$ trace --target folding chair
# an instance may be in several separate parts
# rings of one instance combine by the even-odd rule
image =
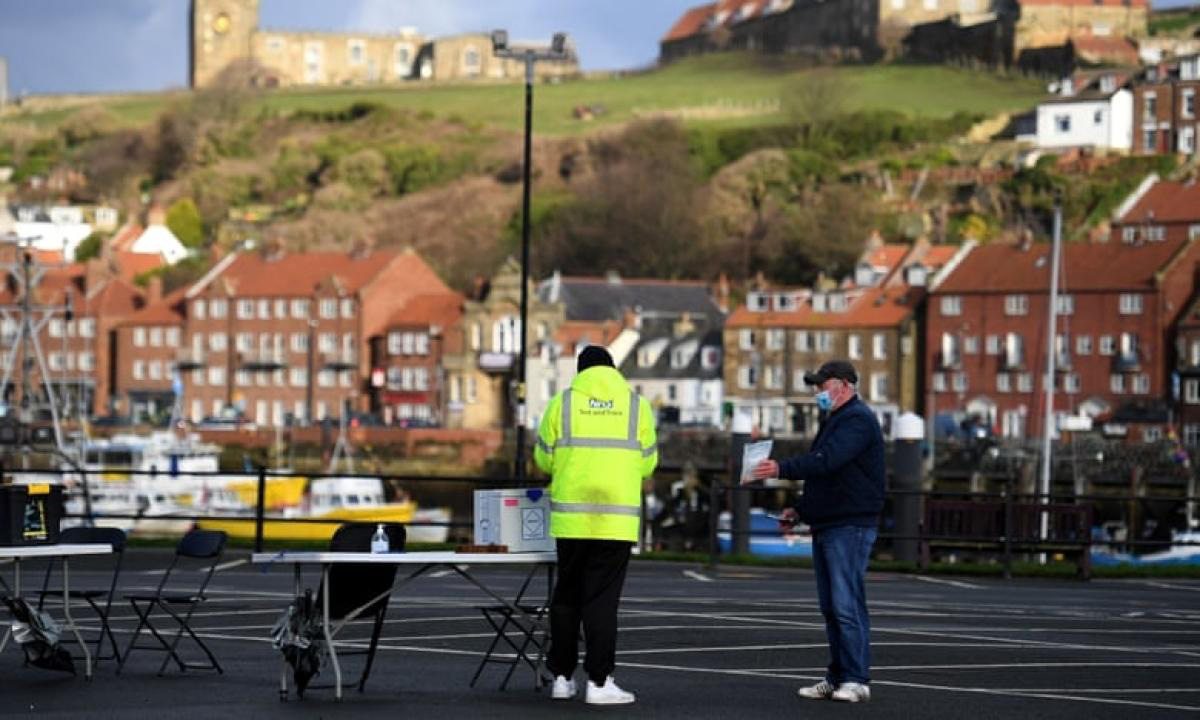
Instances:
[[[366,655],[365,664],[357,686],[361,693],[371,671],[397,569],[395,564],[358,564],[335,564],[330,567],[328,576],[330,637],[334,637],[349,623],[360,618],[374,619],[372,633],[367,649],[338,651],[339,658],[351,655]],[[369,552],[372,538],[379,523],[343,523],[331,539],[329,550],[333,552]],[[383,523],[388,536],[390,552],[402,551],[406,541],[406,528],[401,524]],[[324,587],[318,590],[318,607],[323,603]],[[333,687],[331,685],[309,685],[308,689]]]
[[[518,592],[513,604],[521,613],[515,612],[513,607],[502,605],[482,606],[478,608],[495,633],[491,643],[480,662],[469,686],[475,686],[486,665],[490,663],[510,666],[500,685],[500,690],[505,690],[510,679],[521,662],[525,663],[535,672],[535,686],[540,686],[538,672],[547,647],[548,630],[544,623],[549,610],[549,598],[541,605],[520,604],[536,572],[536,567],[526,577]],[[515,654],[512,658],[496,657],[495,652],[502,640]],[[510,632],[519,633],[520,643],[515,642]],[[536,656],[530,657],[531,645],[536,651]],[[553,588],[553,578],[551,574],[548,586]]]
[[[69,599],[74,600],[85,600],[102,624],[96,640],[95,660],[108,659],[120,660],[120,651],[109,624],[109,615],[122,568],[126,537],[122,530],[115,528],[87,527],[74,527],[61,530],[58,541],[63,544],[108,544],[113,548],[113,554],[109,558],[112,570],[111,581],[107,589],[69,589]],[[38,598],[38,609],[42,611],[46,598],[61,599],[61,591],[50,589],[51,578],[57,565],[57,559],[51,559],[47,566],[44,582]],[[106,636],[112,648],[112,655],[103,655],[103,644]],[[63,641],[72,640],[69,636],[64,635]],[[98,604],[102,599],[103,605]]]
[[[212,652],[191,628],[190,621],[197,606],[206,599],[205,592],[219,562],[227,539],[226,533],[222,531],[191,530],[179,541],[175,554],[153,594],[126,594],[138,618],[138,624],[125,651],[119,661],[117,671],[119,675],[134,648],[167,652],[157,673],[162,676],[170,659],[174,660],[182,673],[189,669],[223,671]],[[186,663],[177,652],[177,647],[185,632],[208,658],[208,663]],[[182,571],[192,570],[203,574],[196,592],[179,592],[170,583],[177,570]],[[179,627],[170,642],[150,620],[155,610],[160,610]],[[158,645],[136,645],[138,638],[143,628],[148,628]]]

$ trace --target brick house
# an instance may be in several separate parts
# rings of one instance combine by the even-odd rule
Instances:
[[[1154,154],[1177,153],[1193,157],[1198,153],[1200,128],[1200,102],[1197,98],[1200,93],[1200,53],[1183,57],[1172,63],[1150,67],[1143,72],[1141,79],[1134,87],[1134,153],[1139,154]]]
[[[1055,415],[1085,415],[1101,421],[1113,434],[1127,434],[1130,424],[1144,424],[1142,440],[1156,440],[1168,418],[1169,373],[1174,363],[1173,325],[1192,293],[1200,243],[1177,230],[1166,232],[1139,222],[1146,211],[1156,208],[1165,190],[1141,188],[1117,213],[1109,242],[1064,245],[1056,346]],[[925,356],[929,386],[927,414],[974,415],[1005,437],[1022,438],[1040,436],[1043,424],[1051,246],[1044,244],[978,246],[934,283],[928,305]]]
[[[113,330],[123,319],[141,308],[145,301],[143,292],[121,279],[107,275],[97,263],[86,266],[78,264],[45,268],[32,297],[35,306],[62,308],[41,326],[37,338],[45,359],[45,373],[61,407],[71,408],[73,414],[81,412],[88,415],[103,413],[111,408],[110,379],[113,371],[112,340]],[[22,295],[20,281],[11,273],[0,295],[0,304],[13,308],[0,323],[0,362],[11,381],[5,390],[11,403],[17,396],[14,386],[22,381],[15,344],[19,328],[19,305]],[[45,395],[42,386],[43,370],[35,363],[29,382],[39,396]],[[31,348],[28,355],[32,361],[34,354]],[[21,257],[17,252],[6,257]],[[64,311],[70,306],[70,318]]]
[[[366,410],[369,403],[367,382],[371,369],[370,338],[382,334],[395,314],[417,295],[451,292],[413,250],[398,252],[348,253],[320,252],[293,254],[238,253],[226,256],[184,294],[185,331],[179,361],[191,370],[184,373],[185,414],[194,421],[233,408],[260,425],[282,425],[288,415],[302,421],[336,416],[344,400],[350,399],[355,409]]]
[[[441,425],[445,422],[446,387],[442,370],[443,355],[461,353],[461,319],[464,296],[453,292],[415,296],[389,319],[383,332],[371,338],[371,410],[389,424],[415,422]]]
[[[156,302],[151,302],[115,327],[113,333],[113,349],[117,362],[113,362],[112,385],[112,396],[116,400],[114,404],[135,421],[166,419],[175,403],[173,380],[183,343],[185,324],[185,286]]]
[[[817,429],[818,413],[811,388],[804,383],[803,375],[831,359],[849,359],[859,372],[859,395],[877,412],[886,430],[899,412],[919,409],[921,397],[921,310],[926,281],[932,272],[955,259],[956,248],[923,244],[912,247],[901,245],[880,245],[866,249],[852,276],[838,287],[810,289],[788,288],[750,292],[746,304],[733,312],[724,325],[724,374],[726,399],[736,412],[747,412],[758,426],[776,433],[813,436]]]
[[[512,394],[517,371],[521,329],[520,304],[521,266],[510,256],[488,282],[482,283],[464,304],[457,338],[447,341],[447,351],[444,357],[447,397],[446,425],[453,428],[482,429],[515,427],[517,420]],[[527,377],[537,376],[532,362],[538,355],[539,344],[546,340],[563,321],[561,307],[541,301],[531,278],[528,284],[528,312],[530,327],[526,340]],[[533,428],[533,416],[529,413],[525,426]],[[450,352],[451,347],[459,348],[458,352]]]

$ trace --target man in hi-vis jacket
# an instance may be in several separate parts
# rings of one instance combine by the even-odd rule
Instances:
[[[652,473],[658,461],[654,415],[649,402],[635,393],[617,369],[607,349],[589,345],[578,357],[578,373],[570,387],[553,397],[542,418],[534,456],[538,467],[551,476],[551,533],[557,540],[558,576],[550,607],[551,641],[545,664],[555,677],[551,698],[564,701],[577,695],[573,676],[578,663],[578,638],[581,624],[587,646],[584,667],[588,677],[585,702],[603,705],[634,703],[635,695],[618,687],[612,677],[615,664],[618,606],[632,547],[638,539],[643,479]]]

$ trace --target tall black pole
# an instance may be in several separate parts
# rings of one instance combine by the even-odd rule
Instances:
[[[533,98],[532,93],[534,58],[532,52],[527,52],[525,56],[525,116],[524,139],[521,274],[520,303],[520,341],[516,383],[517,417],[516,444],[514,476],[518,482],[524,482],[525,476],[526,368],[528,312],[528,292],[531,186],[531,147]]]

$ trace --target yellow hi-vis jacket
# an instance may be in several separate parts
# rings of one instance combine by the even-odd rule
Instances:
[[[614,540],[636,542],[638,538],[643,478],[652,474],[658,459],[653,411],[648,401],[636,394],[617,370],[606,366],[593,366],[577,375],[570,386],[552,399],[542,419],[534,453],[537,466],[551,476],[551,534],[557,538]]]

